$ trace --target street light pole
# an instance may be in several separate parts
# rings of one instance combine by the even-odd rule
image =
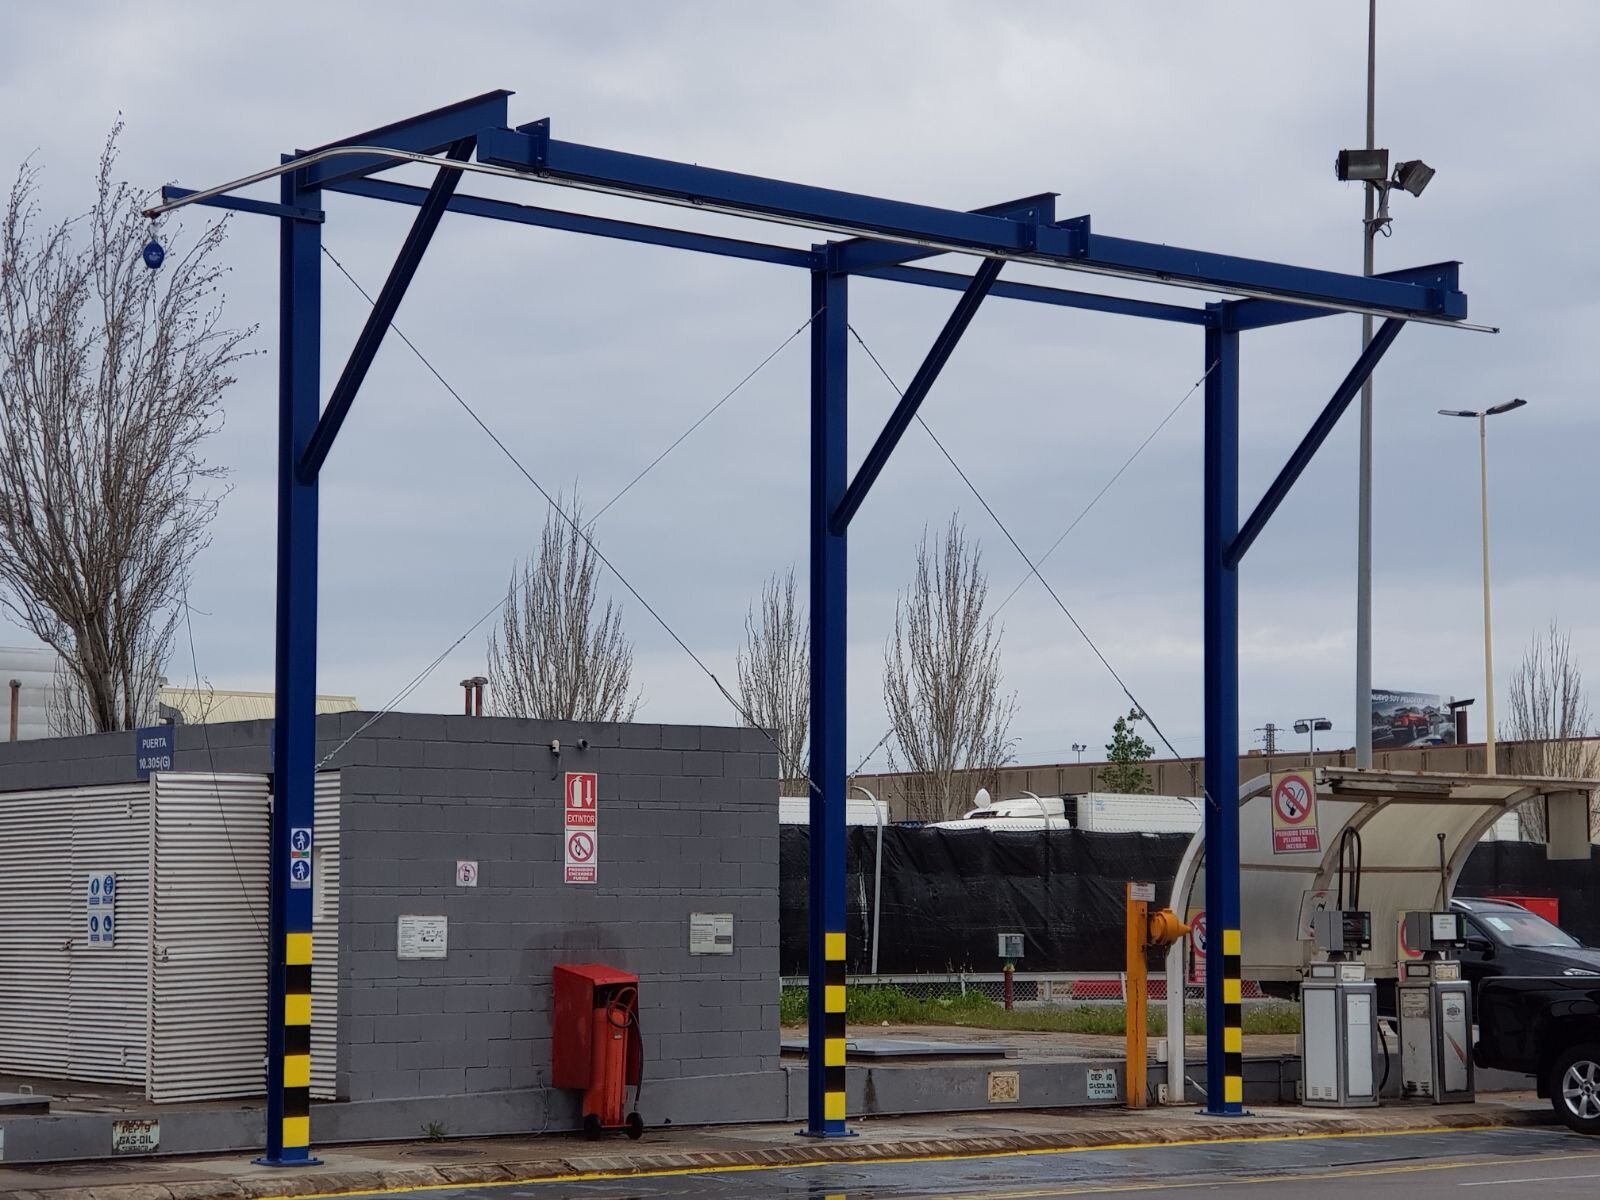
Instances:
[[[1442,415],[1466,418],[1476,418],[1480,437],[1480,511],[1483,587],[1486,755],[1485,774],[1497,774],[1492,645],[1491,594],[1488,531],[1486,420],[1488,416],[1509,412],[1526,405],[1525,399],[1517,398],[1508,402],[1481,410],[1439,410]]]
[[[1488,531],[1486,444],[1486,410],[1477,414],[1480,439],[1480,504],[1483,586],[1484,651],[1485,679],[1486,775],[1496,775],[1496,734],[1494,708],[1495,697],[1493,679],[1491,601]]]
[[[1371,537],[1373,402],[1372,378],[1370,372],[1362,386],[1359,419],[1358,537],[1358,584],[1356,630],[1356,693],[1357,767],[1370,768],[1372,760],[1371,723],[1367,715],[1371,705]],[[1366,149],[1375,150],[1375,29],[1377,0],[1369,0],[1366,127]],[[1364,186],[1365,202],[1363,229],[1363,276],[1373,275],[1377,185],[1369,179]],[[1365,353],[1373,337],[1372,315],[1362,315],[1362,348]]]

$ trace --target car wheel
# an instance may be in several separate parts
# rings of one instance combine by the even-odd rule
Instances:
[[[1549,1078],[1550,1099],[1558,1117],[1573,1131],[1590,1135],[1600,1134],[1600,1044],[1590,1043],[1571,1048],[1559,1055],[1552,1066]]]

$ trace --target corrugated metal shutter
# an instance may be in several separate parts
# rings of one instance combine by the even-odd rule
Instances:
[[[75,790],[66,794],[72,810],[72,875],[69,894],[76,912],[69,969],[68,1006],[68,1076],[72,1079],[140,1084],[146,1077],[146,1014],[149,995],[150,789],[147,783]],[[90,946],[86,930],[88,886],[93,875],[114,873],[116,886],[114,938],[109,946]]]
[[[72,919],[82,914],[72,897],[71,842],[72,808],[57,790],[0,794],[0,930],[0,1071],[61,1077],[67,1074],[69,942],[81,932]]]
[[[340,773],[324,772],[316,777],[315,798],[312,1005],[311,1051],[311,1096],[320,1099],[335,1099],[337,1086],[338,940],[340,841]]]
[[[269,821],[267,780],[259,775],[162,774],[154,777],[154,935],[151,966],[149,1097],[157,1102],[255,1095],[263,1091],[266,1011],[267,865]]]

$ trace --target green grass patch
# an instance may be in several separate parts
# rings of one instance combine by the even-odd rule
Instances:
[[[1122,1036],[1125,1032],[1125,1009],[1113,1004],[1016,1008],[1008,1013],[1000,1003],[977,990],[928,998],[913,997],[898,987],[854,986],[847,989],[847,1021],[854,1024],[941,1025],[989,1029]],[[1248,1035],[1299,1033],[1300,1009],[1291,1003],[1270,1002],[1245,1006],[1243,1031]],[[784,988],[780,996],[780,1022],[786,1026],[803,1026],[808,1018],[805,988]],[[1165,1036],[1167,1029],[1165,1005],[1150,1005],[1146,1022],[1151,1036]],[[1204,1013],[1193,1006],[1186,1012],[1185,1031],[1191,1035],[1205,1032]]]

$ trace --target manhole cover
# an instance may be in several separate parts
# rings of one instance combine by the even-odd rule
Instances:
[[[404,1151],[401,1156],[432,1159],[457,1159],[480,1158],[485,1154],[482,1150],[460,1147],[428,1147]]]

